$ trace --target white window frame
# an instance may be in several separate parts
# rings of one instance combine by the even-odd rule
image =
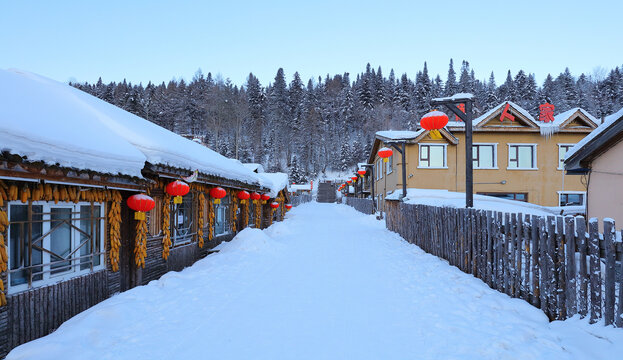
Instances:
[[[583,195],[583,203],[580,205],[564,205],[567,206],[581,206],[586,207],[586,191],[557,191],[558,197],[558,203],[560,207],[565,207],[560,205],[561,196],[564,194],[571,194],[571,195],[575,194],[579,194]]]
[[[377,180],[379,180],[383,178],[383,161],[380,157],[377,162],[378,167],[377,176]]]
[[[42,280],[33,280],[30,288],[28,282],[21,284],[11,286],[10,273],[7,277],[7,293],[12,294],[36,288],[42,287],[100,270],[105,269],[106,265],[106,230],[107,226],[106,221],[108,210],[104,203],[92,203],[96,206],[100,206],[100,217],[102,217],[100,227],[100,251],[102,252],[99,265],[95,265],[83,270],[80,269],[80,251],[76,252],[77,259],[70,260],[70,269],[57,274],[52,274],[50,262],[51,255],[42,250]],[[56,204],[52,202],[42,201],[33,201],[32,206],[42,206],[43,211],[42,234],[46,234],[51,229],[51,208],[70,208],[72,212],[80,212],[80,206],[91,206],[91,202],[60,202]],[[75,251],[80,242],[80,232],[72,227],[71,251]],[[10,226],[7,230],[5,242],[9,258],[8,265],[10,270],[11,243]],[[11,205],[26,205],[19,201],[11,201],[7,203],[7,215],[10,220],[11,217]],[[50,249],[50,233],[43,239],[42,246],[45,249]],[[80,227],[79,220],[71,220],[75,227]]]
[[[386,164],[386,173],[387,175],[392,173],[393,171],[393,155],[392,155],[388,158],[388,162]]]
[[[564,158],[561,159],[560,156],[560,150],[562,146],[569,147],[570,147],[567,151],[567,153],[569,149],[575,145],[576,144],[563,143],[559,143],[557,144],[558,148],[558,152],[559,160],[557,168],[557,170],[564,170]]]
[[[478,167],[474,166],[473,169],[486,170],[498,169],[498,143],[474,143],[473,146],[493,146],[493,167]]]
[[[538,158],[537,154],[538,148],[538,144],[532,143],[507,143],[507,147],[508,145],[507,170],[538,170],[538,164],[537,162]],[[529,168],[516,167],[510,167],[511,159],[510,160],[511,152],[511,148],[514,146],[530,146],[533,148],[532,155],[532,159],[533,167]],[[517,159],[518,164],[520,159]]]
[[[427,143],[419,143],[418,146],[418,164],[417,168],[426,169],[448,169],[447,164],[447,145],[449,144]],[[428,146],[426,147],[435,146],[439,146],[443,147],[443,164],[445,164],[441,167],[422,166],[420,162],[421,160],[421,151],[423,146]],[[430,147],[429,149],[429,163],[430,161]]]

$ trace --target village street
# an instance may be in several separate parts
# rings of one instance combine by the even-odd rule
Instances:
[[[159,280],[117,295],[87,310],[68,321],[52,334],[14,349],[6,359],[408,359],[483,359],[596,359],[623,352],[623,332],[575,318],[562,322],[549,323],[541,311],[520,300],[511,298],[487,287],[484,283],[411,245],[386,229],[384,223],[344,205],[309,203],[293,209],[284,220],[265,230],[245,229],[232,241],[221,245],[220,250],[179,273],[168,273]]]

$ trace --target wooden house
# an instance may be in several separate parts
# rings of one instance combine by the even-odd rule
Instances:
[[[171,270],[179,270],[206,256],[216,245],[231,238],[251,222],[261,225],[262,213],[273,214],[268,205],[255,204],[257,217],[251,214],[249,200],[243,204],[238,198],[239,191],[275,194],[277,201],[288,201],[273,184],[235,161],[228,159],[197,143],[177,135],[69,86],[26,72],[0,70],[0,327],[0,358],[15,346],[48,334],[69,318],[117,293],[148,282]],[[155,200],[155,208],[147,214],[145,221],[136,221],[126,202],[129,196],[145,192]],[[181,203],[175,203],[165,189],[168,183],[197,173]],[[227,195],[217,204],[209,195],[214,187],[224,188]]]
[[[605,118],[603,123],[594,131],[577,144],[566,153],[565,166],[568,174],[575,175],[582,180],[586,194],[586,201],[587,217],[608,218],[614,219],[616,224],[623,224],[623,192],[619,189],[623,183],[623,108],[617,112]],[[603,231],[603,224],[600,220],[599,225]]]
[[[598,120],[583,109],[577,108],[567,111],[549,119],[535,119],[528,112],[512,102],[504,102],[473,120],[473,143],[474,193],[528,202],[552,207],[584,204],[584,188],[578,177],[565,176],[562,163],[566,151],[597,127]],[[368,162],[374,164],[374,183],[377,200],[380,204],[389,192],[402,188],[402,156],[397,152],[385,163],[378,156],[377,151],[391,142],[406,144],[407,188],[444,189],[460,192],[465,192],[465,124],[460,121],[451,121],[440,132],[441,138],[434,138],[424,129],[413,131],[381,131],[377,133]]]

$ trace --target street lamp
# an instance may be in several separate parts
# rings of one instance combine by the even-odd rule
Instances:
[[[469,93],[461,93],[448,97],[431,99],[431,106],[439,105],[443,105],[458,117],[465,123],[465,130],[466,172],[466,208],[470,208],[473,207],[473,165],[472,142],[472,120],[473,116],[472,111],[474,99],[473,95]],[[457,106],[464,104],[465,106],[465,113]]]
[[[370,186],[371,196],[372,200],[373,214],[377,213],[376,212],[375,199],[375,191],[374,189],[375,185],[374,168],[374,164],[362,164],[362,168],[363,167],[370,170],[370,179],[371,177]]]

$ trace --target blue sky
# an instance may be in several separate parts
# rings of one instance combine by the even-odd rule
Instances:
[[[623,65],[623,29],[621,25],[622,1],[514,1],[512,6],[500,1],[323,1],[116,1],[34,1],[0,0],[0,68],[21,68],[61,81],[73,80],[95,82],[100,75],[104,81],[160,82],[182,77],[190,80],[198,68],[242,84],[251,71],[265,84],[272,80],[278,68],[283,66],[289,82],[295,70],[305,79],[343,72],[355,74],[364,70],[367,62],[376,67],[381,66],[386,76],[392,67],[398,75],[405,72],[412,78],[427,60],[430,72],[446,77],[449,59],[453,57],[457,71],[463,58],[469,61],[479,79],[486,79],[493,70],[500,85],[509,69],[515,74],[520,68],[535,74],[540,84],[548,72],[557,76],[567,65],[575,76],[583,73],[592,74],[597,67],[608,69]]]

